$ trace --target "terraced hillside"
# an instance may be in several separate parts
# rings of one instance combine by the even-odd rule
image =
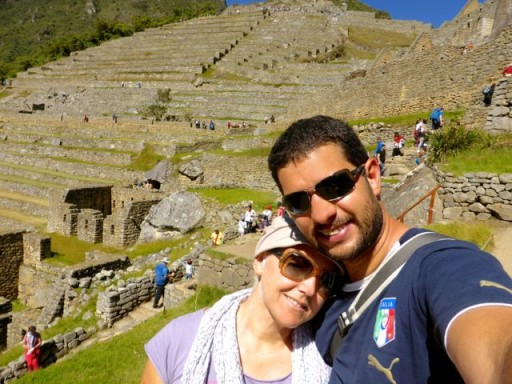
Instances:
[[[218,17],[206,17],[150,30],[79,52],[75,52],[71,56],[22,73],[14,81],[13,94],[0,100],[0,111],[26,111],[31,109],[33,104],[45,104],[45,113],[57,115],[121,116],[139,118],[147,107],[159,103],[158,90],[170,90],[170,99],[164,102],[168,116],[184,119],[212,119],[225,123],[230,120],[246,121],[255,124],[263,122],[265,116],[283,116],[295,99],[307,99],[310,95],[328,91],[337,79],[343,78],[348,72],[366,67],[370,60],[340,60],[335,53],[340,50],[347,31],[347,22],[342,20],[340,10],[327,1],[301,2],[293,7],[240,7],[236,13],[233,8]],[[414,41],[410,29],[406,34],[409,42]]]
[[[83,122],[75,122],[70,119],[61,120],[51,116],[47,117],[29,115],[3,115],[0,119],[0,223],[0,231],[44,228],[48,217],[49,199],[52,189],[62,189],[95,185],[130,186],[144,178],[144,172],[132,170],[131,162],[148,144],[161,157],[172,157],[184,147],[199,148],[202,142],[207,144],[224,134],[217,132],[191,129],[187,124],[180,123],[138,124],[125,122],[113,123],[110,118],[91,120],[87,123]]]
[[[181,143],[190,145],[190,151],[198,150],[197,143],[220,142],[231,134],[226,127],[227,122],[247,122],[252,135],[254,128],[271,127],[264,123],[265,117],[274,116],[278,126],[298,117],[320,112],[346,118],[375,117],[424,111],[440,104],[450,108],[466,108],[476,126],[485,120],[488,112],[479,103],[482,83],[501,67],[512,49],[509,43],[512,30],[506,28],[497,39],[486,40],[489,29],[478,26],[479,17],[491,15],[495,2],[470,8],[444,30],[432,32],[430,26],[418,22],[375,19],[374,13],[347,11],[323,0],[314,1],[288,0],[228,9],[221,16],[201,18],[153,29],[82,51],[74,52],[71,56],[19,74],[10,88],[0,89],[0,165],[0,215],[11,229],[19,221],[22,227],[44,224],[50,189],[90,185],[129,185],[142,177],[143,171],[133,171],[130,162],[150,143],[161,156],[173,157]],[[466,36],[478,38],[472,51],[462,57],[458,47],[451,45],[452,38],[462,27]],[[170,119],[178,122],[153,124],[152,107],[163,108]],[[195,120],[216,122],[217,130],[196,130],[188,124]],[[233,164],[229,164],[230,173],[242,172]],[[460,20],[475,20],[471,27]],[[119,116],[119,123],[113,123],[112,115]],[[89,123],[83,122],[84,115],[88,115]],[[380,49],[379,38],[384,42]]]

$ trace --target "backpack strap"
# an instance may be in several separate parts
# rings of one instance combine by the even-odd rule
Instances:
[[[347,334],[349,329],[352,325],[389,284],[393,281],[400,271],[401,268],[415,251],[425,245],[438,240],[447,240],[450,238],[435,232],[422,232],[405,242],[398,250],[379,266],[374,275],[364,288],[360,290],[358,294],[346,312],[341,313],[337,320],[337,328],[331,341],[330,350],[331,359],[333,360],[344,338]]]

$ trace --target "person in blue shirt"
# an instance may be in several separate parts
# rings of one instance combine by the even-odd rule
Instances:
[[[166,257],[164,257],[161,263],[158,263],[155,268],[155,283],[156,289],[155,296],[153,304],[153,308],[158,308],[159,304],[160,298],[164,296],[165,287],[169,280],[169,271],[168,267],[169,259]]]
[[[425,230],[409,227],[390,216],[380,199],[382,189],[380,167],[375,157],[370,157],[355,131],[344,121],[325,116],[316,116],[294,122],[275,142],[268,159],[269,169],[283,196],[283,204],[308,242],[321,249],[345,268],[347,278],[342,287],[344,293],[328,303],[316,318],[316,344],[325,361],[332,365],[330,383],[416,383],[512,383],[512,280],[498,260],[473,244],[453,239],[438,240],[418,248],[401,268],[387,275],[389,280],[378,284],[382,289],[369,301],[365,310],[356,316],[349,309],[359,291],[366,287],[376,273],[407,241]],[[338,318],[346,312],[353,322],[345,334],[339,333]],[[344,339],[331,351],[331,340],[338,334]]]
[[[439,129],[439,128],[443,127],[444,123],[443,115],[444,111],[444,107],[437,107],[439,108],[434,108],[430,115],[430,119],[432,124],[432,129],[435,130]]]

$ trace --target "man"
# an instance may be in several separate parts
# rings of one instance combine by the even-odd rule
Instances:
[[[248,205],[246,208],[244,219],[246,224],[246,233],[249,233],[254,232],[255,218],[256,220],[257,215],[256,211],[252,208],[252,205]]]
[[[382,140],[380,137],[377,140],[377,146],[374,152],[374,155],[377,159],[380,167],[381,175],[382,177],[384,174],[385,170],[386,150],[386,145]]]
[[[439,128],[443,127],[444,123],[443,117],[444,109],[443,107],[438,107],[440,108],[436,108],[431,112],[430,117],[430,118],[432,125],[432,129],[435,130],[439,129]]]
[[[164,257],[161,263],[157,264],[155,268],[155,281],[156,289],[154,301],[153,308],[159,308],[159,301],[161,297],[163,298],[165,290],[165,287],[168,282],[169,278],[169,272],[168,265],[169,261],[168,257]]]
[[[512,281],[495,258],[468,243],[451,239],[433,242],[418,249],[350,327],[341,344],[333,353],[331,383],[512,383]],[[293,123],[274,144],[268,160],[273,177],[283,195],[283,203],[301,231],[309,241],[343,264],[348,278],[341,295],[329,305],[320,317],[316,337],[317,345],[325,360],[330,361],[331,340],[337,329],[338,316],[347,310],[360,289],[365,286],[379,266],[409,239],[423,230],[409,228],[389,215],[380,201],[381,185],[379,164],[375,158],[369,158],[365,148],[352,128],[342,121],[323,116],[317,116]]]

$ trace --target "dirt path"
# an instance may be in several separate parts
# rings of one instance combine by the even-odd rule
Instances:
[[[491,253],[497,257],[503,265],[505,270],[512,276],[512,223],[502,223],[493,225],[494,231],[494,243],[495,245],[493,250]]]
[[[494,222],[492,225],[494,236],[494,247],[491,253],[498,258],[503,265],[506,271],[512,276],[512,223],[500,222]],[[260,236],[259,234],[250,234],[236,240],[232,243],[225,245],[219,246],[217,250],[250,259],[253,257],[255,247]]]

